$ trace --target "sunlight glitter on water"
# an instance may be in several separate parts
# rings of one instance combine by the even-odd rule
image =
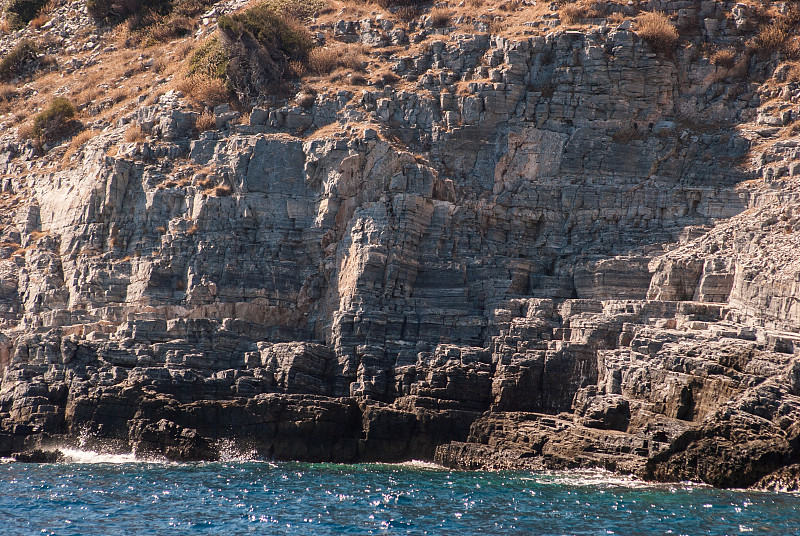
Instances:
[[[718,536],[748,532],[781,536],[799,534],[800,500],[785,494],[717,490],[705,486],[651,485],[602,471],[552,473],[448,471],[429,464],[313,464],[256,462],[142,463],[128,455],[106,455],[81,450],[71,454],[85,463],[35,464],[8,463],[0,466],[0,519],[4,519],[3,536],[35,534],[101,534],[113,536],[179,534],[236,534],[265,533],[255,525],[269,524],[268,534],[295,536],[337,536],[343,534],[439,535],[444,536],[543,534],[624,534],[630,536],[657,534],[708,534]]]

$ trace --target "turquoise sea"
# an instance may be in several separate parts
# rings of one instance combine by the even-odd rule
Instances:
[[[691,484],[653,485],[601,472],[536,473],[520,472],[454,472],[423,463],[338,465],[328,464],[275,463],[240,460],[212,463],[183,464],[138,462],[130,456],[100,455],[88,452],[66,451],[71,461],[57,464],[0,463],[0,535],[154,535],[191,534],[214,535],[432,535],[606,535],[707,534],[800,535],[800,495],[721,490]]]

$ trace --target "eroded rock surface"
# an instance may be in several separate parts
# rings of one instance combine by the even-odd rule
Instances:
[[[670,56],[655,53],[626,25],[604,25],[584,32],[559,30],[522,40],[462,33],[435,38],[415,56],[394,55],[392,70],[410,85],[319,94],[309,109],[291,105],[255,108],[247,125],[230,124],[236,114],[219,109],[216,130],[193,134],[197,116],[174,91],[89,142],[67,170],[39,172],[20,148],[9,144],[0,163],[4,171],[0,244],[0,456],[56,441],[106,444],[180,460],[215,459],[226,440],[274,459],[337,461],[430,459],[461,468],[547,468],[604,467],[660,480],[700,480],[720,486],[776,486],[800,456],[800,307],[797,189],[788,164],[778,173],[740,165],[757,143],[740,125],[765,121],[758,84],[732,83],[713,64],[683,47]],[[403,43],[405,36],[366,25],[343,24],[336,35],[381,46]],[[795,162],[798,153],[785,144],[762,148],[763,161]],[[147,133],[147,141],[125,143],[122,134],[134,122]],[[753,79],[767,78],[771,63],[752,60]]]

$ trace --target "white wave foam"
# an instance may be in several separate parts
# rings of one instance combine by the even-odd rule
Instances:
[[[684,488],[702,486],[702,484],[686,482],[662,484],[645,481],[632,475],[624,475],[601,469],[577,469],[573,470],[551,471],[537,472],[526,478],[544,484],[550,484],[576,486],[607,486],[631,488],[649,488],[663,486],[673,487],[677,486]]]
[[[259,457],[257,451],[254,449],[241,449],[233,440],[227,439],[222,439],[217,441],[217,445],[219,449],[220,457],[220,462],[240,462],[244,463],[249,462],[260,462],[264,460]]]
[[[67,463],[90,464],[100,463],[113,464],[138,463],[155,463],[166,461],[162,459],[146,458],[137,458],[134,453],[115,454],[109,453],[102,453],[94,451],[69,448],[58,448],[63,454]]]
[[[449,470],[445,467],[432,462],[428,462],[420,460],[411,460],[409,461],[403,462],[391,465],[396,465],[401,467],[417,469],[436,470]]]

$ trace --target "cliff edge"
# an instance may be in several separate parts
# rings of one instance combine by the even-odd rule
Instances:
[[[114,3],[60,1],[48,4],[35,20],[19,23],[0,37],[0,106],[0,305],[0,454],[73,442],[177,459],[215,459],[232,444],[270,458],[344,462],[424,459],[459,468],[555,468],[602,467],[658,480],[698,480],[725,487],[791,487],[800,457],[800,75],[799,12],[788,2],[685,1],[394,3],[305,2],[150,4],[131,14]]]

